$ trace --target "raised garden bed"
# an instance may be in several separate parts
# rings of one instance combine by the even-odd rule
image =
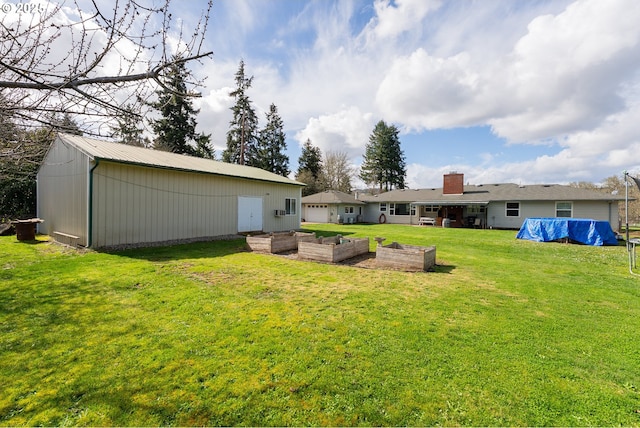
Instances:
[[[432,270],[436,262],[436,246],[425,247],[401,244],[394,242],[387,245],[383,245],[379,242],[376,249],[376,265],[383,267],[389,267],[399,269],[415,271],[425,271]]]
[[[298,245],[298,258],[302,259],[320,261],[334,263],[358,256],[369,252],[369,238],[360,238],[346,239],[339,235],[332,237],[322,237],[318,238],[313,241],[301,241]]]
[[[288,251],[297,250],[299,241],[311,240],[315,240],[315,233],[309,233],[290,231],[292,232],[280,232],[246,237],[246,241],[251,250],[256,252],[273,253],[278,253]]]

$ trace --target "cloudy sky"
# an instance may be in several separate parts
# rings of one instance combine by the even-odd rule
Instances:
[[[465,181],[474,184],[503,182],[542,183],[597,182],[626,170],[640,175],[640,2],[636,0],[553,0],[549,1],[483,0],[316,0],[218,0],[214,4],[207,40],[214,53],[213,61],[204,63],[207,80],[198,121],[202,130],[212,133],[218,153],[223,149],[233,100],[229,96],[240,59],[245,61],[247,74],[255,77],[249,93],[262,123],[268,106],[275,102],[285,123],[291,168],[296,169],[301,145],[308,137],[321,151],[346,151],[355,165],[360,165],[366,143],[377,120],[397,125],[408,166],[408,185],[413,188],[442,186],[442,174],[454,170],[465,174]]]
[[[380,120],[398,126],[408,168],[407,182],[410,188],[441,187],[443,174],[454,170],[465,174],[465,181],[474,184],[509,182],[525,184],[538,183],[597,182],[626,170],[640,177],[640,0],[214,0],[204,48],[214,52],[214,58],[190,65],[195,74],[206,79],[201,98],[197,102],[199,131],[210,132],[219,157],[224,148],[234,100],[230,96],[240,60],[244,60],[246,74],[255,78],[249,94],[263,126],[271,102],[277,106],[285,125],[291,169],[295,171],[302,144],[308,139],[323,151],[346,152],[355,166],[359,166],[374,125]],[[189,31],[207,1],[172,0],[173,11]],[[17,3],[1,1],[5,20],[27,16],[17,13]],[[63,2],[68,19],[78,19],[73,2]],[[72,42],[60,36],[63,51]],[[112,5],[106,0],[98,0],[107,9]],[[115,52],[125,55],[126,47]],[[118,68],[120,58],[112,58]]]

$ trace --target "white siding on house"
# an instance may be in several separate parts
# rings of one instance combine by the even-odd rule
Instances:
[[[602,203],[597,205],[589,202],[575,201],[573,204],[573,218],[585,218],[609,221],[611,224],[612,228],[616,229],[618,216],[617,207],[618,204],[608,204]],[[615,210],[613,210],[612,205],[615,205]],[[609,218],[612,213],[614,217]]]
[[[518,229],[523,225],[525,218],[540,217],[555,217],[555,201],[518,201],[516,200],[508,202],[519,202],[519,217],[506,216],[506,206],[507,202],[502,201],[492,202],[488,205],[487,214],[487,226],[495,228]]]
[[[363,207],[363,222],[379,223],[381,215],[383,213],[386,219],[386,223],[391,224],[417,224],[418,219],[417,210],[415,215],[391,215],[391,203],[387,203],[385,212],[380,210],[380,204],[376,202],[371,202]],[[395,202],[395,204],[412,204],[408,202]]]
[[[45,157],[37,175],[37,215],[45,221],[37,226],[40,233],[52,235],[54,231],[79,236],[79,245],[87,245],[88,215],[87,203],[88,199],[88,172],[89,164],[88,157],[72,146],[64,144],[53,144]]]
[[[551,218],[556,217],[556,201],[512,201],[520,203],[520,217],[506,217],[506,202],[493,202],[489,204],[487,212],[487,227],[515,229],[519,229],[526,218],[534,218],[538,217],[547,218]],[[617,203],[611,204],[605,201],[600,202],[588,201],[572,201],[573,207],[573,218],[585,218],[610,222],[613,229],[617,229],[618,208]]]
[[[364,217],[363,221],[371,223],[377,223],[380,213],[379,208],[379,204],[371,202],[366,204],[363,208],[363,217]]]
[[[364,210],[362,209],[362,205],[348,204],[337,204],[337,212],[340,218],[340,222],[347,224],[350,223],[356,223],[361,209],[364,213]]]

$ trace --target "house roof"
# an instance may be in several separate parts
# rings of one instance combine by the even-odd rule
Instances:
[[[519,185],[511,183],[502,184],[464,185],[464,194],[444,195],[441,188],[423,189],[398,189],[376,195],[362,195],[358,198],[365,202],[405,202],[431,204],[452,204],[456,203],[471,204],[485,204],[496,201],[576,201],[580,200],[587,201],[618,201],[625,200],[624,196],[614,195],[599,191],[572,187],[565,185],[552,184],[548,185]]]
[[[116,143],[74,135],[61,133],[57,136],[63,143],[72,145],[95,160],[103,160],[121,163],[167,169],[210,174],[287,184],[304,186],[306,184],[258,168],[200,158],[179,154]]]
[[[302,204],[364,204],[364,202],[357,200],[354,196],[340,191],[334,190],[327,190],[329,191],[320,192],[312,195],[306,196],[301,199]]]

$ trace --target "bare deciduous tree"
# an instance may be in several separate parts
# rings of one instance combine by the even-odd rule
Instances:
[[[195,96],[202,83],[189,74],[185,80],[186,86],[179,89],[167,87],[166,75],[174,65],[199,61],[212,55],[203,47],[212,4],[210,0],[192,27],[172,14],[171,0],[116,0],[109,2],[94,0],[62,0],[48,3],[4,3],[0,15],[0,190],[0,217],[35,216],[35,175],[56,130],[78,133],[111,136],[123,117],[132,122],[144,123],[142,117],[150,107],[149,101],[159,86],[181,96]]]
[[[162,82],[164,73],[175,61],[186,62],[195,61],[213,55],[202,47],[212,5],[210,1],[193,28],[185,29],[183,21],[175,19],[171,11],[171,0],[166,0],[158,7],[151,2],[132,0],[117,0],[101,8],[96,0],[72,0],[71,4],[49,2],[46,6],[17,9],[16,4],[0,16],[0,93],[3,97],[0,106],[0,114],[10,116],[25,126],[51,125],[50,118],[56,113],[67,113],[80,122],[84,132],[108,135],[115,118],[126,109],[122,106],[144,104]],[[188,95],[194,95],[201,82],[191,80]],[[130,111],[126,114],[139,114]]]
[[[355,176],[356,173],[354,167],[349,163],[347,152],[333,151],[327,151],[324,156],[323,165],[321,173],[321,177],[322,187],[326,190],[338,190],[346,193],[350,193],[352,189],[352,180]]]

